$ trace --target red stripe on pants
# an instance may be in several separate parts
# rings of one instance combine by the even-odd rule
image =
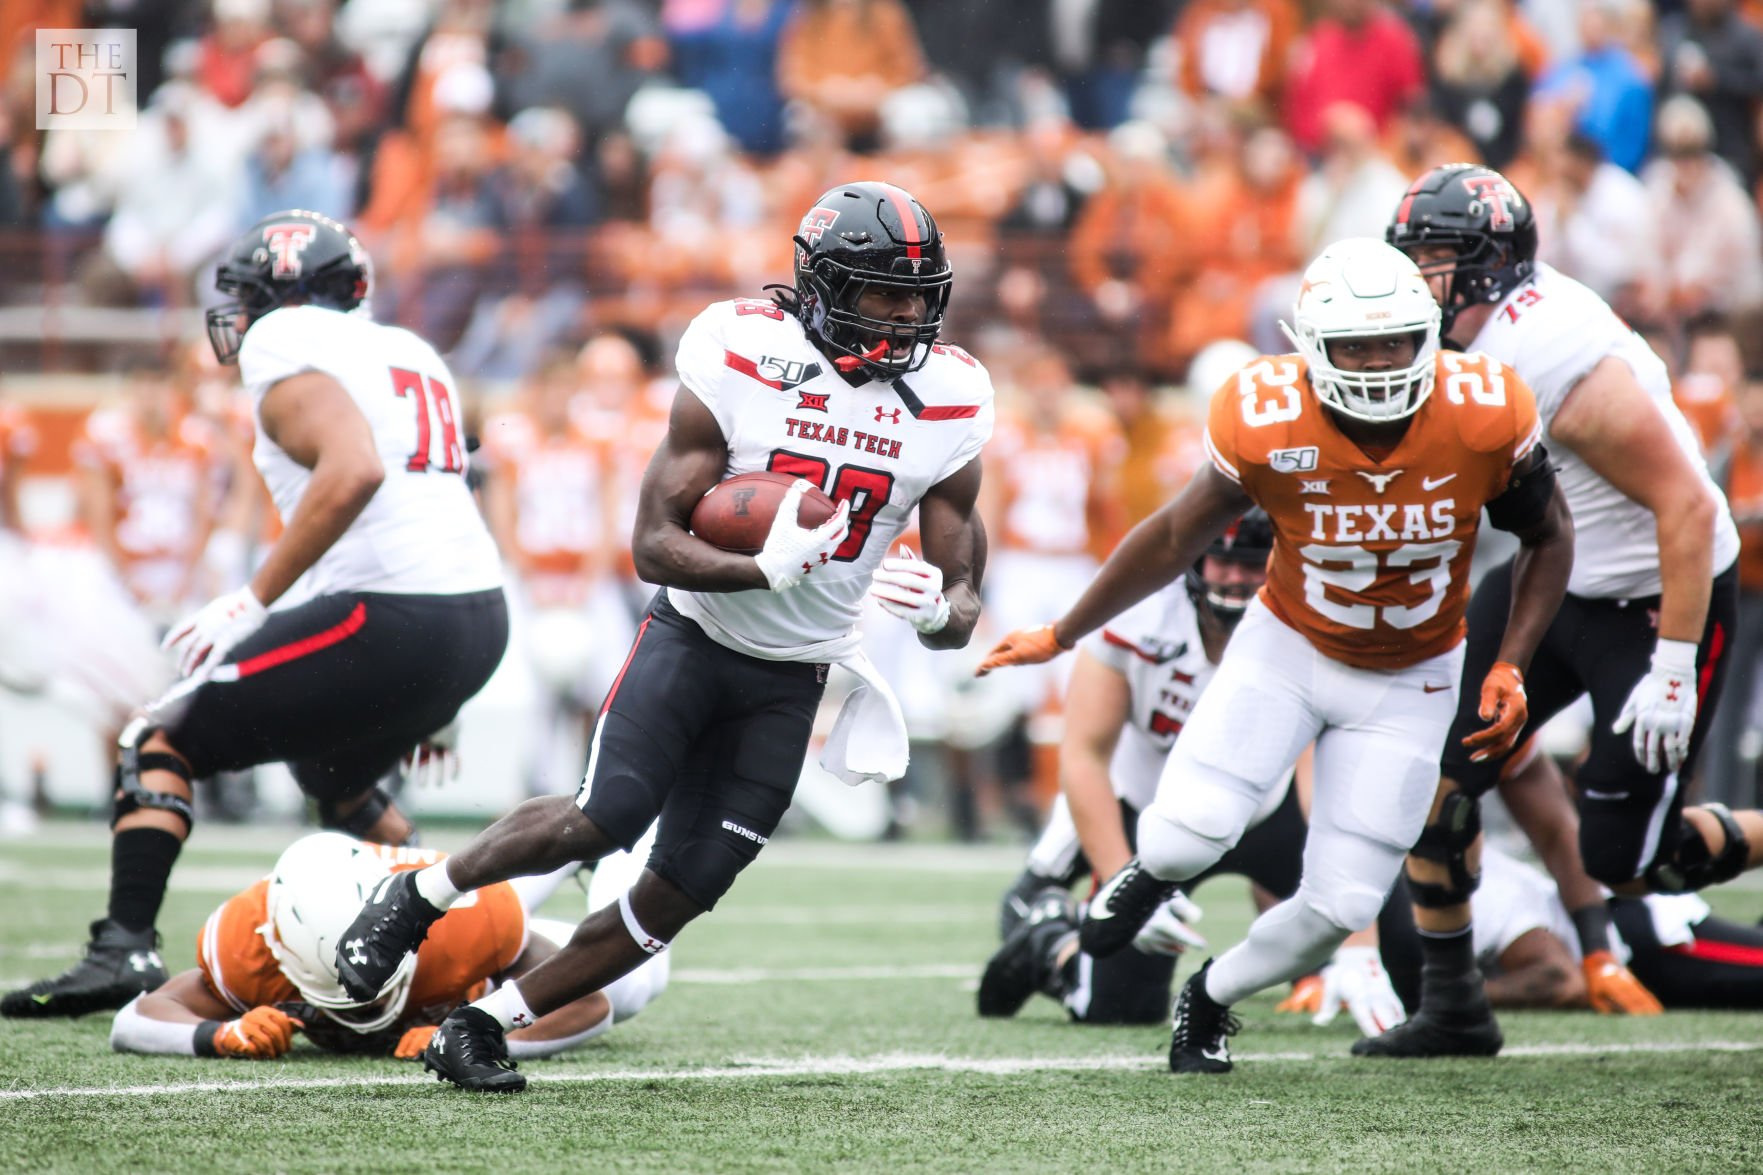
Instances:
[[[1671,946],[1669,950],[1678,954],[1707,961],[1748,967],[1763,968],[1763,947],[1758,947],[1712,940],[1698,939],[1688,944]]]
[[[353,635],[364,626],[366,615],[365,602],[359,602],[343,621],[331,628],[257,655],[237,663],[233,668],[241,679],[295,660],[337,644]]]
[[[603,716],[608,710],[633,660],[645,632],[652,617],[646,617],[640,626],[626,659],[605,698],[599,713]]]

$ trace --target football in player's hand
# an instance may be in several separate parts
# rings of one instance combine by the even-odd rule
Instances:
[[[695,506],[691,519],[691,530],[698,537],[726,551],[746,555],[756,555],[762,550],[780,504],[797,478],[781,472],[760,471],[735,475],[712,487]],[[836,509],[834,502],[821,490],[811,487],[801,500],[797,521],[803,528],[815,528],[830,518]]]

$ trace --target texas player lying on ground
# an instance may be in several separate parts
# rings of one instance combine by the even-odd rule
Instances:
[[[1128,534],[1079,603],[1053,624],[1009,635],[980,668],[1046,660],[1188,569],[1213,537],[1252,503],[1268,511],[1276,533],[1269,575],[1165,765],[1154,801],[1138,820],[1138,854],[1091,901],[1082,929],[1083,948],[1099,956],[1124,948],[1179,883],[1211,867],[1233,844],[1305,747],[1315,743],[1316,795],[1297,894],[1257,919],[1246,939],[1189,979],[1177,1001],[1170,1064],[1177,1073],[1229,1070],[1228,1036],[1238,1029],[1229,1004],[1320,966],[1349,935],[1374,920],[1429,812],[1439,752],[1455,710],[1470,560],[1482,513],[1521,540],[1511,614],[1497,662],[1481,684],[1481,716],[1491,725],[1469,737],[1477,756],[1506,751],[1525,718],[1522,670],[1562,598],[1572,561],[1572,524],[1541,449],[1534,399],[1521,380],[1487,357],[1438,352],[1440,312],[1414,263],[1381,241],[1360,238],[1334,243],[1307,269],[1290,330],[1299,354],[1261,358],[1219,389],[1211,404],[1206,443],[1211,462],[1172,503]]]
[[[340,936],[365,894],[392,874],[429,866],[446,856],[438,851],[370,844],[336,833],[316,833],[297,841],[284,852],[269,875],[223,903],[209,916],[197,940],[197,965],[123,1007],[112,1022],[111,1042],[116,1051],[260,1059],[277,1057],[290,1050],[296,1030],[327,1051],[418,1059],[439,1022],[451,1009],[527,971],[568,941],[572,925],[530,916],[561,878],[534,879],[539,885],[497,884],[476,892],[474,902],[457,904],[437,923],[411,964],[383,996],[365,1006],[347,998],[337,979],[332,957]],[[509,1034],[512,1057],[542,1057],[577,1046],[633,1016],[665,989],[669,967],[664,957]],[[621,852],[600,862],[589,890],[590,909],[614,903],[634,879],[641,860]]]

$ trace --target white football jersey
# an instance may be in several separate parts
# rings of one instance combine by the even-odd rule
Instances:
[[[1472,898],[1473,944],[1484,970],[1494,971],[1499,956],[1529,930],[1543,929],[1561,940],[1576,960],[1582,958],[1578,937],[1554,881],[1543,871],[1506,854],[1491,844],[1484,844],[1481,881]],[[1694,942],[1693,927],[1713,912],[1699,896],[1688,893],[1675,895],[1645,895],[1642,899],[1661,945],[1670,946]],[[1613,950],[1624,963],[1629,957],[1629,948],[1612,928]]]
[[[311,471],[295,461],[263,431],[260,414],[263,397],[276,383],[310,369],[330,375],[348,392],[370,425],[385,471],[385,480],[360,515],[277,604],[283,607],[322,594],[346,591],[448,595],[498,588],[502,582],[497,550],[466,483],[468,460],[453,379],[443,360],[426,341],[401,328],[376,324],[366,317],[313,306],[278,309],[254,323],[246,334],[239,358],[240,374],[258,415],[253,457],[284,520],[291,517],[311,478]]]
[[[974,460],[991,434],[994,414],[992,384],[984,368],[959,348],[938,344],[923,369],[898,379],[850,385],[812,342],[801,324],[770,301],[740,299],[712,304],[692,322],[680,342],[676,362],[680,381],[713,413],[730,451],[726,477],[765,469],[799,475],[850,506],[850,533],[831,561],[782,594],[765,589],[705,594],[670,587],[669,600],[718,642],[752,656],[773,660],[832,661],[854,652],[858,620],[873,571],[905,528],[924,493]]]
[[[1467,349],[1486,353],[1514,368],[1533,391],[1546,434],[1571,389],[1608,355],[1620,358],[1632,368],[1639,383],[1660,409],[1675,439],[1719,503],[1712,568],[1722,572],[1738,558],[1739,538],[1722,493],[1709,477],[1693,431],[1672,400],[1668,370],[1643,339],[1630,328],[1590,289],[1541,262],[1533,280],[1510,292]],[[1575,557],[1569,585],[1571,594],[1594,598],[1629,598],[1656,595],[1661,590],[1655,518],[1649,510],[1621,494],[1564,445],[1548,445],[1575,527]]]
[[[1130,692],[1130,712],[1110,763],[1110,775],[1116,795],[1141,812],[1151,804],[1169,750],[1218,667],[1206,657],[1195,608],[1181,579],[1118,616],[1081,642],[1083,650],[1125,676]]]

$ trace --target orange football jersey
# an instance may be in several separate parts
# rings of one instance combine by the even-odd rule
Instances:
[[[498,883],[466,896],[433,925],[417,953],[417,965],[406,1007],[405,1023],[438,1023],[433,1014],[482,994],[484,980],[505,970],[523,951],[527,935],[526,914],[515,891],[508,883]],[[269,881],[266,877],[225,902],[208,917],[197,941],[197,963],[211,992],[237,1011],[300,999],[297,989],[280,970],[260,930],[268,922],[267,899]],[[393,872],[425,867],[446,857],[438,851],[369,845],[392,863]]]
[[[612,461],[606,445],[578,424],[559,434],[546,433],[528,413],[511,411],[491,418],[483,428],[484,451],[499,476],[509,477],[514,497],[513,541],[527,569],[528,587],[535,600],[549,604],[574,604],[586,596],[587,580],[602,553],[618,549],[618,541],[609,533],[611,512],[606,498],[612,494]]]
[[[1053,428],[1042,427],[1019,412],[999,411],[994,436],[986,451],[988,466],[996,470],[1002,493],[999,543],[1004,548],[1050,555],[1090,554],[1103,558],[1124,529],[1119,495],[1114,488],[1127,451],[1125,439],[1113,416],[1086,405],[1065,408]]]
[[[1483,507],[1506,489],[1513,465],[1540,440],[1541,426],[1532,393],[1515,372],[1484,355],[1442,352],[1436,360],[1434,391],[1409,420],[1407,431],[1385,458],[1376,461],[1342,433],[1310,385],[1303,359],[1295,355],[1263,357],[1228,380],[1212,399],[1205,445],[1211,462],[1269,514],[1275,529],[1274,551],[1261,597],[1272,611],[1328,657],[1359,668],[1396,670],[1448,651],[1463,638],[1469,567]]]

